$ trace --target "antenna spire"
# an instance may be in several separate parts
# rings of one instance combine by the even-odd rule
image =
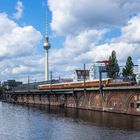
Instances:
[[[46,27],[46,34],[45,38],[44,49],[48,50],[51,46],[50,45],[49,41],[48,28],[48,18],[47,9],[47,5],[46,8],[46,18],[45,16],[46,23],[45,21]]]
[[[48,17],[47,10],[47,6],[46,8],[46,38],[50,37],[48,35]]]

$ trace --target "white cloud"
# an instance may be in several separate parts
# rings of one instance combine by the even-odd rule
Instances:
[[[22,1],[18,0],[20,1],[17,1],[15,9],[16,9],[16,11],[13,15],[14,18],[16,19],[20,19],[22,17],[23,13],[23,5]]]
[[[6,14],[0,14],[0,22],[1,20],[0,27],[0,47],[1,51],[0,52],[0,59],[4,58],[4,59],[6,58],[25,55],[28,53],[38,44],[42,37],[40,32],[35,29],[31,26],[28,26],[22,27],[18,25],[14,22],[8,18]],[[6,30],[3,30],[4,29]]]
[[[90,51],[91,47],[91,44],[95,44],[102,39],[103,35],[108,31],[104,29],[105,30],[96,30],[92,29],[94,30],[90,30],[82,32],[79,35],[75,36],[70,36],[72,35],[67,36],[65,41],[64,44],[64,48],[54,51],[51,57],[52,63],[64,63],[68,61],[70,61],[77,60],[77,56],[79,56],[83,53],[88,52],[86,51]]]
[[[140,10],[140,0],[104,0],[100,1],[94,0],[79,0],[78,2],[74,0],[59,0],[59,2],[55,0],[49,0],[49,5],[52,12],[52,21],[51,26],[53,31],[58,34],[65,35],[64,47],[59,49],[50,49],[50,69],[57,75],[71,75],[74,69],[83,68],[83,64],[86,63],[88,67],[92,63],[98,60],[108,59],[109,55],[110,55],[112,50],[116,50],[119,61],[125,61],[127,56],[131,55],[135,60],[139,58],[140,50],[140,18],[139,14]],[[0,73],[1,77],[6,77],[7,80],[10,76],[13,77],[18,78],[19,76],[23,79],[29,75],[34,75],[42,78],[44,71],[44,56],[40,56],[37,52],[35,46],[38,44],[42,37],[40,32],[35,29],[31,26],[22,27],[13,21],[8,18],[6,14],[2,13],[0,17],[0,59],[1,72]],[[108,38],[105,42],[105,37],[107,33],[109,33],[111,28],[107,29],[111,26],[116,26],[120,29],[121,33],[120,37]],[[136,16],[130,19],[131,15],[136,15]]]
[[[89,66],[93,62],[100,60],[108,59],[110,55],[112,50],[116,50],[118,59],[121,62],[125,62],[127,57],[131,55],[135,61],[139,58],[140,50],[140,27],[139,29],[140,21],[140,0],[104,0],[100,1],[94,0],[78,0],[80,1],[70,0],[65,1],[63,0],[59,0],[59,2],[56,0],[48,0],[49,6],[52,13],[52,19],[51,26],[52,30],[57,34],[55,35],[61,35],[65,36],[64,48],[57,49],[52,51],[51,58],[51,66],[54,71],[64,72],[73,71],[74,69],[83,68],[83,64],[85,63]],[[120,36],[111,38],[107,36],[113,35],[114,31],[110,32],[114,27],[121,31]]]
[[[140,27],[139,29],[140,21],[140,15],[137,16],[132,18],[128,23],[128,25],[122,28],[122,35],[123,33],[122,39],[126,41],[126,42],[133,43],[140,43]]]
[[[94,27],[101,27],[105,25],[110,25],[117,26],[124,25],[130,16],[137,13],[138,12],[140,12],[140,1],[138,0],[104,0],[100,1],[94,0],[77,0],[79,1],[73,0],[59,0],[59,2],[56,0],[51,0],[47,1],[49,2],[50,9],[52,12],[52,21],[51,26],[53,30],[57,33],[62,34],[73,34],[78,33],[86,29],[90,29]]]
[[[140,23],[140,16],[138,15],[129,20],[127,24],[121,28],[121,36],[112,38],[106,43],[100,44],[97,43],[101,40],[102,40],[108,31],[108,30],[105,29],[101,30],[96,30],[94,29],[81,32],[77,35],[70,36],[70,35],[67,36],[64,44],[64,48],[62,48],[58,50],[52,54],[51,58],[53,58],[53,68],[54,70],[58,68],[59,71],[64,71],[71,70],[71,71],[77,68],[82,68],[83,64],[85,63],[88,65],[96,61],[101,60],[108,59],[113,49],[114,50],[115,50],[117,54],[118,60],[121,62],[125,62],[127,57],[131,55],[135,61],[139,58],[140,50],[140,31],[139,27]]]
[[[39,54],[37,51],[37,46],[40,42],[42,38],[42,37],[41,33],[31,26],[27,26],[23,27],[19,26],[18,24],[13,21],[9,19],[6,13],[0,13],[0,60],[0,64],[1,70],[0,75],[1,79],[17,78],[21,78],[24,77],[28,75],[35,75],[35,73],[40,74],[42,74],[44,70],[43,63],[43,56],[39,55]]]
[[[27,76],[34,77],[37,79],[41,79],[42,78],[43,80],[44,70],[44,57],[40,55],[39,57],[39,55],[35,55],[31,54],[32,55],[19,57],[17,58],[5,59],[2,61],[0,61],[1,71],[0,73],[1,79],[20,79],[25,78],[26,80]]]

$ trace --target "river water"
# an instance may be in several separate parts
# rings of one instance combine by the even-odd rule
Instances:
[[[104,112],[90,111],[83,110],[67,109],[52,107],[48,108],[41,107],[31,107],[26,106],[16,105],[0,102],[0,140],[140,140],[140,117],[127,115],[108,113]]]

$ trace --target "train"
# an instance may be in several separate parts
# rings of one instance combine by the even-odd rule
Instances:
[[[60,83],[52,84],[48,84],[38,85],[38,90],[42,90],[57,89],[69,89],[82,88],[86,88],[99,87],[99,80],[93,80],[95,81],[90,81],[82,82],[84,81],[76,82]],[[102,86],[105,87],[121,86],[129,86],[133,85],[133,82],[132,81],[124,82],[113,82],[112,79],[103,79],[102,82]]]

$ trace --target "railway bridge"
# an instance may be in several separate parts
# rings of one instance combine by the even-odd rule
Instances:
[[[93,88],[85,88],[65,89],[61,89],[41,90],[18,90],[13,92],[13,91],[6,92],[1,95],[1,98],[5,101],[12,103],[23,104],[27,104],[41,105],[48,106],[52,105],[56,106],[67,107],[82,109],[93,110],[103,111],[120,113],[136,115],[140,115],[140,87],[138,86],[124,86],[120,87],[104,87],[103,92],[101,95],[99,87]]]

